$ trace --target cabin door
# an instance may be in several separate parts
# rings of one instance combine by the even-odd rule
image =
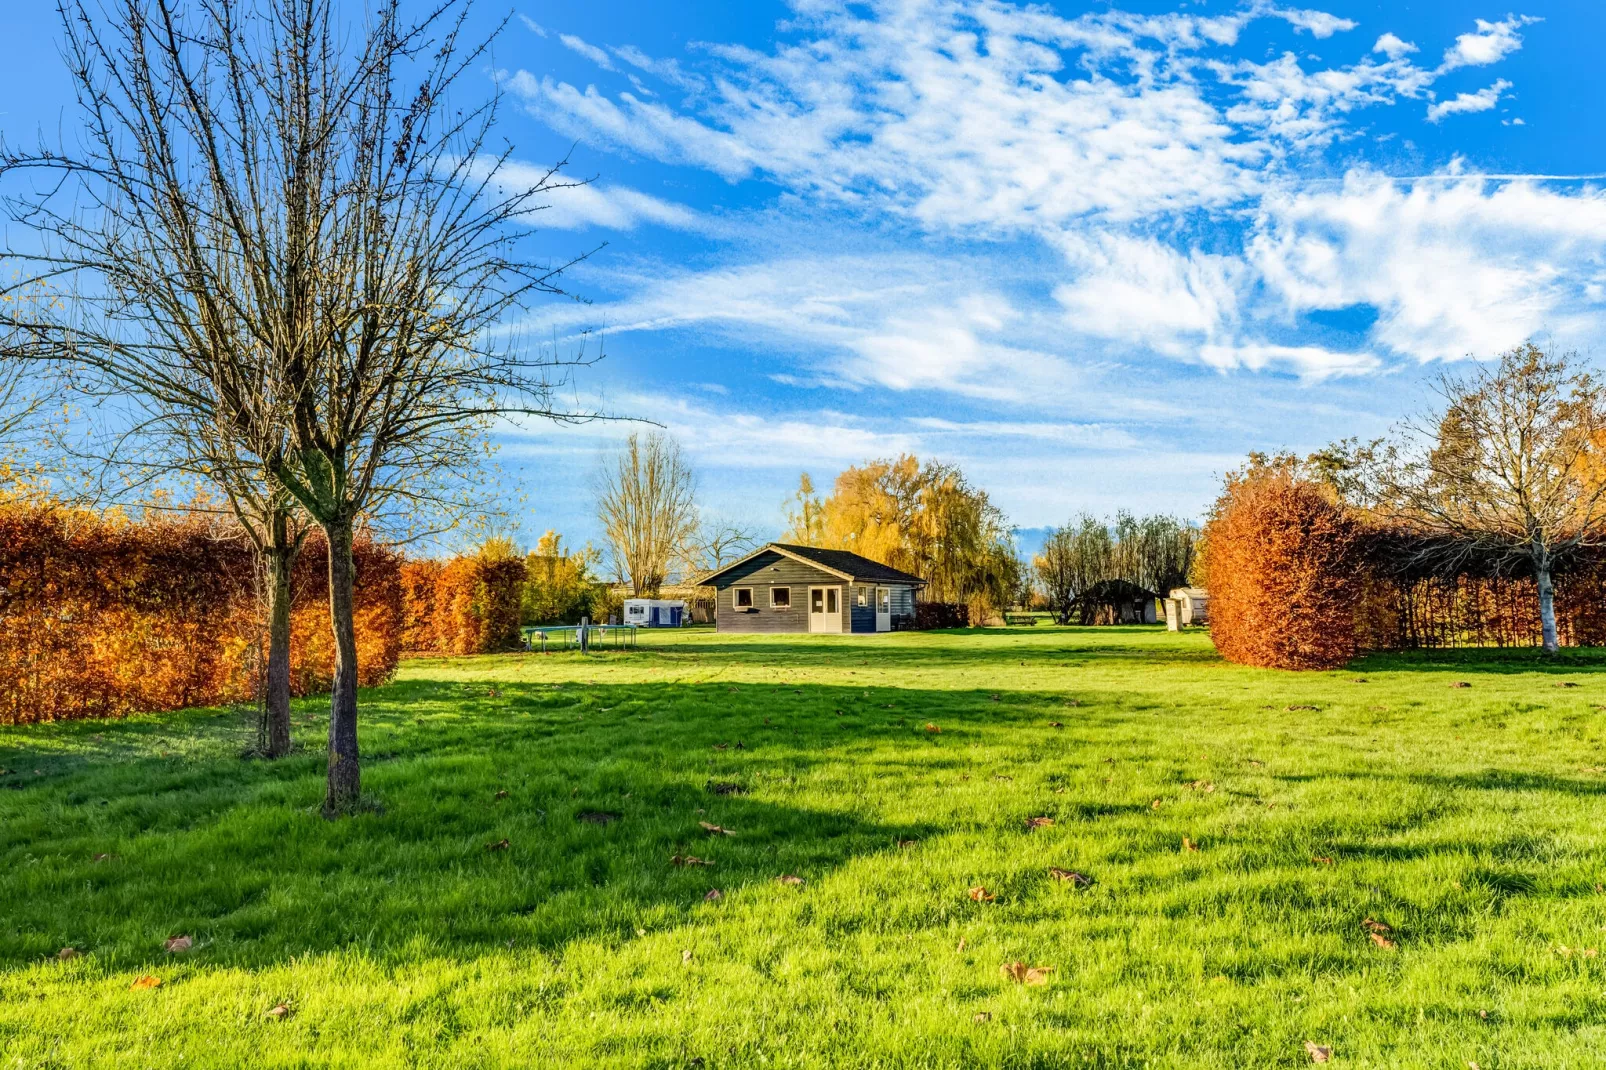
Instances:
[[[839,587],[809,587],[809,631],[821,633],[840,633],[842,629],[842,617]]]
[[[875,631],[880,632],[887,632],[891,630],[891,602],[892,592],[890,588],[883,587],[875,589],[875,612],[876,616]]]

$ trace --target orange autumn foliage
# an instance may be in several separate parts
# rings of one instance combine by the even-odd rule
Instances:
[[[525,560],[476,554],[455,557],[446,562],[408,561],[401,571],[401,585],[405,596],[403,636],[408,652],[462,655],[514,650],[520,646],[520,613],[526,576]]]
[[[121,515],[14,502],[0,505],[0,724],[111,716],[249,700],[255,695],[261,626],[256,599],[255,560],[248,542],[231,526],[196,516],[135,521]],[[364,538],[356,548],[359,663],[362,683],[372,685],[390,677],[400,653],[399,555]],[[326,690],[332,675],[332,641],[322,575],[327,563],[321,539],[314,539],[305,547],[295,573],[292,619],[292,688],[300,695]]]
[[[1243,664],[1288,669],[1319,669],[1340,667],[1356,654],[1356,613],[1363,591],[1358,570],[1361,526],[1328,490],[1277,468],[1257,467],[1230,477],[1205,532],[1204,570],[1211,596],[1210,621],[1212,640],[1225,659]]]

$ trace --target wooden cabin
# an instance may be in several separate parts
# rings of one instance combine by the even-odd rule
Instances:
[[[697,579],[698,584],[715,587],[715,622],[718,631],[738,633],[831,633],[874,634],[913,626],[915,592],[924,586],[924,580],[851,552],[771,542],[739,560]]]

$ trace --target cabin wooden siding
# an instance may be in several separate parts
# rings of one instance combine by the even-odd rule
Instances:
[[[840,588],[839,605],[842,615],[842,632],[853,631],[851,618],[852,586],[838,576],[772,551],[761,554],[720,578],[715,603],[716,627],[723,631],[753,633],[799,633],[808,631],[808,588],[812,586],[835,586]],[[733,591],[739,587],[753,587],[754,610],[736,610]],[[791,606],[787,609],[775,609],[770,606],[771,587],[789,587]]]

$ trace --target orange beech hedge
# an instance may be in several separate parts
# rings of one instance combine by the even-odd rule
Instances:
[[[1509,562],[1463,554],[1451,575],[1413,572],[1416,543],[1408,532],[1389,529],[1346,507],[1327,486],[1298,478],[1286,468],[1261,466],[1231,476],[1204,532],[1203,572],[1210,595],[1210,630],[1217,649],[1228,661],[1284,669],[1339,668],[1360,652],[1434,648],[1540,646],[1541,636],[1536,583],[1531,576],[1508,574]],[[1558,634],[1563,645],[1606,645],[1606,551],[1584,547],[1563,558],[1555,577]]]
[[[255,556],[239,531],[194,517],[135,522],[121,516],[45,506],[0,504],[0,724],[111,716],[249,700],[255,696],[259,641],[265,643],[256,601]],[[402,606],[398,554],[363,538],[356,548],[358,573],[357,616],[361,682],[368,686],[390,678],[400,656]],[[321,538],[310,539],[296,568],[292,617],[292,688],[301,695],[328,690],[333,658],[325,585],[326,553]]]
[[[1363,596],[1360,525],[1326,489],[1276,470],[1232,475],[1205,531],[1204,569],[1210,594],[1210,630],[1217,649],[1228,660],[1249,665],[1289,669],[1323,669],[1343,666],[1357,651],[1356,612]]]
[[[521,647],[520,614],[527,569],[523,559],[488,559],[477,556],[458,556],[446,562],[410,561],[403,568],[401,581],[406,600],[403,613],[406,648],[409,652],[463,655],[513,650]]]

